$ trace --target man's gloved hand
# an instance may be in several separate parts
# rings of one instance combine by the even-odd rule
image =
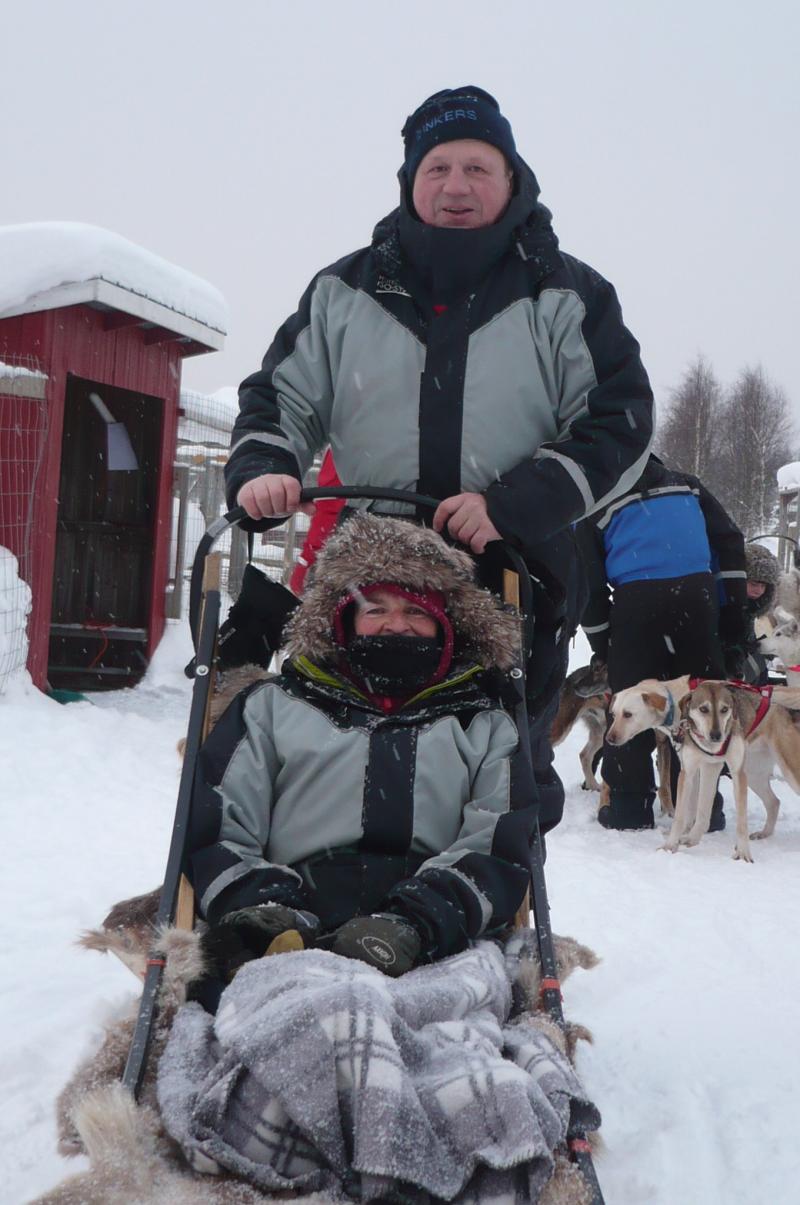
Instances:
[[[389,912],[362,917],[353,917],[333,933],[330,947],[334,953],[362,961],[392,977],[398,977],[413,968],[422,951],[422,940],[415,926]]]
[[[291,929],[299,932],[306,946],[312,945],[319,931],[319,919],[311,913],[275,903],[265,903],[235,910],[225,915],[220,922],[209,929],[203,941],[206,956],[221,977],[230,980],[243,963],[263,955],[275,937]]]

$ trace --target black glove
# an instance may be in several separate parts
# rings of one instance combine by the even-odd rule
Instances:
[[[745,651],[740,645],[730,645],[723,650],[724,667],[727,680],[742,680],[745,666]]]
[[[219,976],[229,981],[240,967],[246,962],[263,955],[275,937],[293,928],[299,932],[306,946],[312,945],[319,931],[319,919],[310,912],[293,909],[277,903],[265,903],[235,910],[226,914],[218,924],[210,927],[203,939],[203,947],[208,961]]]
[[[283,629],[299,603],[299,599],[280,583],[270,578],[251,564],[245,566],[240,593],[220,628],[217,652],[217,666],[221,671],[230,670],[249,663],[268,669],[273,654],[280,648]],[[193,679],[196,659],[192,659],[183,671],[188,677]]]
[[[422,950],[421,938],[415,927],[401,918],[389,913],[383,913],[362,917],[354,917],[333,933],[330,947],[334,953],[362,961],[392,977],[398,977],[413,968]]]

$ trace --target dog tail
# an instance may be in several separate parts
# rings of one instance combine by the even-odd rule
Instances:
[[[800,710],[800,688],[796,687],[780,686],[774,686],[772,694],[772,701],[779,704],[787,709],[791,711]]]

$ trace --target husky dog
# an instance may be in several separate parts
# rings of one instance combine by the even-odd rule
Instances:
[[[778,605],[774,612],[776,624],[769,634],[761,636],[758,641],[758,652],[769,657],[775,657],[784,667],[788,686],[800,686],[800,620]]]
[[[800,568],[793,566],[787,571],[781,573],[778,580],[775,600],[776,610],[779,608],[800,620]]]
[[[602,748],[608,717],[608,701],[610,697],[605,664],[597,663],[579,668],[568,675],[561,690],[558,711],[551,727],[550,740],[554,747],[560,744],[567,736],[577,721],[581,720],[588,729],[587,741],[579,753],[579,758],[584,778],[581,789],[600,791],[602,786],[596,779],[594,771],[597,757]]]
[[[745,772],[746,740],[749,730],[744,727],[740,692],[720,682],[703,682],[680,702],[682,736],[680,746],[681,771],[679,777],[675,815],[664,849],[674,853],[680,843],[694,847],[708,830],[715,792],[723,765],[727,765],[732,776],[736,809],[736,840],[734,857],[752,863],[747,826],[747,777]]]
[[[724,732],[719,711],[720,693],[715,691],[718,706],[715,720],[709,721],[713,709],[707,697],[708,712],[698,712],[697,732],[707,732],[706,754],[718,757],[720,771],[727,758],[718,754],[735,722],[741,727],[745,749],[743,769],[746,774],[745,786],[750,785],[765,805],[766,821],[762,829],[749,835],[754,839],[767,838],[774,830],[780,803],[770,784],[777,763],[789,785],[800,795],[800,731],[793,721],[792,712],[800,709],[800,688],[777,687],[771,688],[771,703],[765,710],[762,700],[769,697],[755,688],[737,686],[724,682],[704,682],[702,686],[725,689],[733,701],[724,715]],[[660,729],[672,739],[684,758],[687,742],[685,734],[695,716],[690,716],[695,690],[688,675],[666,682],[646,680],[615,695],[609,704],[611,723],[606,739],[612,744],[623,744],[648,728]],[[676,817],[665,847],[673,851],[679,843],[695,845],[706,830],[718,774],[717,770],[709,794],[698,801],[688,841]],[[737,840],[735,857],[752,862],[746,831],[741,835],[739,825],[739,801],[737,795]],[[680,821],[685,825],[689,806],[687,801]],[[708,774],[703,785],[708,789]],[[700,827],[704,816],[706,828]],[[719,741],[713,735],[719,731]]]
[[[594,772],[598,756],[602,749],[609,720],[609,703],[611,696],[608,685],[606,666],[600,662],[574,671],[567,677],[561,692],[559,708],[550,731],[551,744],[555,747],[566,738],[577,720],[583,721],[588,729],[587,741],[578,755],[584,776],[582,789],[600,792],[599,809],[610,802],[610,793],[607,783],[597,780]],[[670,748],[668,738],[657,730],[656,735],[657,747],[658,793],[662,814],[673,815],[674,811],[670,781]]]

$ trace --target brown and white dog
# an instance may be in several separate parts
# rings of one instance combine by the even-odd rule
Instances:
[[[610,697],[606,668],[601,662],[574,670],[566,679],[560,694],[558,711],[551,726],[550,735],[551,744],[555,747],[563,742],[578,720],[582,721],[588,730],[587,740],[579,754],[583,777],[582,790],[601,791],[601,785],[595,776],[594,769],[596,758],[602,748],[608,720],[608,704]]]
[[[800,688],[773,687],[771,704],[765,708],[758,690],[720,681],[696,682],[686,676],[666,682],[646,680],[613,696],[610,705],[611,725],[606,739],[613,744],[623,744],[650,727],[668,734],[679,750],[682,766],[675,817],[665,848],[674,852],[678,844],[695,845],[707,830],[716,786],[723,763],[727,763],[733,776],[737,810],[736,858],[752,862],[746,825],[746,805],[748,784],[763,801],[767,815],[764,828],[750,835],[757,840],[773,834],[780,803],[769,782],[778,764],[791,788],[800,794],[800,734],[790,712],[800,709]],[[692,792],[685,795],[691,778]]]
[[[584,777],[582,789],[600,792],[598,809],[610,803],[610,792],[607,783],[597,780],[594,771],[597,756],[602,749],[609,720],[609,706],[611,695],[608,685],[606,668],[601,662],[574,671],[567,677],[561,692],[558,711],[551,727],[550,739],[554,748],[568,736],[577,720],[581,720],[588,729],[588,739],[578,755]],[[674,811],[670,781],[670,739],[656,730],[658,779],[658,796],[663,814],[673,815]]]

